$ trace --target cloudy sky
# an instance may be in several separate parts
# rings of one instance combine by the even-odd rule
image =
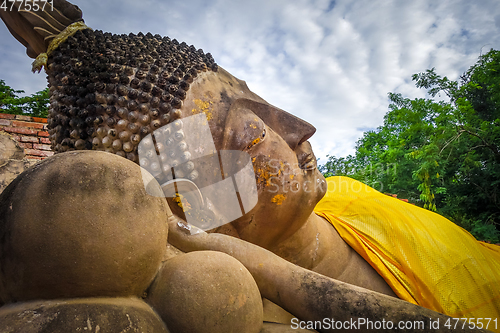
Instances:
[[[410,75],[435,67],[438,73],[455,79],[476,61],[477,57],[492,48],[500,50],[500,0],[254,0],[250,1],[242,0],[140,0],[86,0],[75,3],[82,9],[87,26],[115,33],[146,32],[168,36],[195,46],[211,53],[218,64],[240,79],[244,79],[250,88],[269,102],[306,120],[316,126],[317,131],[311,140],[315,152],[321,163],[326,161],[326,155],[345,156],[354,152],[355,143],[365,131],[381,125],[388,106],[387,92],[399,92],[408,97],[425,97],[425,92],[415,88]],[[0,78],[15,89],[21,89],[31,94],[46,87],[45,75],[30,73],[31,60],[25,55],[25,48],[11,36],[4,25],[0,23]]]

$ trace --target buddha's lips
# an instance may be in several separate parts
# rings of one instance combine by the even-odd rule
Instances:
[[[309,171],[313,170],[317,168],[317,161],[315,156],[311,148],[310,144],[308,144],[306,150],[297,154],[297,157],[300,170],[301,169]]]
[[[306,155],[303,155],[303,157],[300,161],[299,159],[299,165],[300,169],[307,170],[309,171],[312,170],[316,169],[317,165],[316,163],[316,159],[313,153],[312,152]]]

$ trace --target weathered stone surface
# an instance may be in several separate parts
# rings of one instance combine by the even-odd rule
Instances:
[[[167,239],[167,205],[165,199],[148,195],[144,187],[139,166],[128,160],[109,153],[93,151],[63,153],[47,159],[24,172],[11,183],[0,196],[0,299],[5,303],[37,299],[104,296],[141,296],[153,279],[165,255]],[[156,182],[156,191],[162,191]]]
[[[296,317],[279,306],[265,298],[263,298],[263,304],[264,316],[263,318],[264,322],[278,323],[287,324],[291,324],[292,319]]]
[[[263,312],[261,298],[257,285],[249,272],[240,262],[228,255],[212,251],[202,251],[185,254],[171,259],[165,262],[146,299],[160,315],[167,325],[170,331],[178,333],[193,333],[200,332],[207,333],[234,332],[238,333],[259,332],[262,325]]]
[[[10,159],[0,166],[0,193],[21,173],[27,168],[27,163],[22,160],[16,160]]]
[[[20,160],[24,159],[24,152],[23,148],[19,147],[9,134],[0,131],[0,165],[5,164],[9,159]]]
[[[84,299],[41,301],[18,303],[6,306],[0,308],[0,333],[56,333],[79,332],[102,332],[111,333],[132,332],[155,333],[169,333],[165,325],[156,313],[143,301],[133,298],[85,298]]]
[[[0,131],[0,194],[7,186],[13,180],[33,163],[25,159],[24,149],[19,146],[16,142],[9,134]]]

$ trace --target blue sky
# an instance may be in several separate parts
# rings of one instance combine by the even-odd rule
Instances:
[[[211,53],[218,64],[239,78],[245,80],[250,88],[269,102],[310,122],[318,129],[310,141],[317,156],[325,163],[327,153],[338,157],[353,153],[355,144],[366,129],[373,129],[381,125],[388,106],[387,92],[398,92],[410,98],[425,97],[425,92],[414,87],[410,75],[435,67],[438,73],[455,79],[491,48],[500,49],[500,1],[496,0],[304,0],[295,1],[283,0],[216,0],[212,1],[190,0],[177,1],[87,0],[76,3],[83,11],[86,24],[93,28],[115,33],[146,32],[168,36],[195,46]],[[0,78],[15,89],[24,89],[28,94],[43,89],[47,84],[44,74],[30,74],[31,60],[26,56],[24,47],[11,36],[5,26],[0,24]]]

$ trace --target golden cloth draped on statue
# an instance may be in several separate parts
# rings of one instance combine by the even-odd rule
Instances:
[[[415,304],[446,314],[455,318],[490,318],[500,320],[500,246],[479,242],[468,232],[440,215],[383,194],[360,182],[346,177],[331,177],[327,179],[328,192],[315,208],[315,212],[332,223],[343,239],[377,270],[400,298]]]

